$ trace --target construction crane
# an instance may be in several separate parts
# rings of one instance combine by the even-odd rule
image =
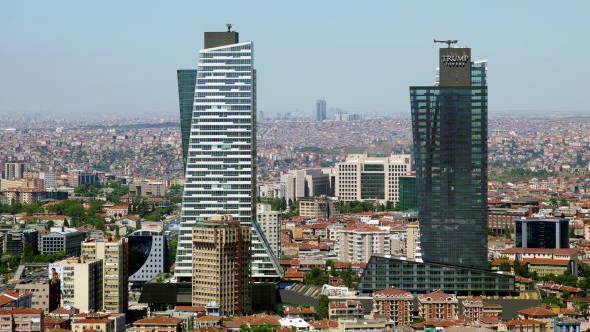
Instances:
[[[443,43],[447,44],[447,47],[450,48],[452,44],[455,44],[459,41],[457,40],[439,40],[433,39],[434,43]]]

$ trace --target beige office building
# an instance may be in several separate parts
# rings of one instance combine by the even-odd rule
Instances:
[[[127,243],[127,239],[103,238],[88,240],[82,243],[81,255],[83,259],[90,260],[102,260],[103,264],[103,306],[102,310],[106,312],[126,312],[128,304],[128,295],[127,254],[128,248]]]
[[[250,257],[251,227],[241,225],[238,221],[224,220],[212,220],[204,222],[198,222],[192,230],[192,306],[205,306],[212,303],[220,305],[223,315],[232,316],[249,311],[250,305]]]
[[[102,265],[102,260],[86,260],[78,258],[71,258],[49,264],[49,279],[59,279],[62,295],[61,306],[65,307],[67,306],[76,308],[81,312],[93,312],[100,311],[102,307],[103,269]]]
[[[399,200],[399,176],[406,176],[411,174],[411,156],[407,154],[397,155],[393,154],[388,157],[370,157],[365,154],[354,154],[348,156],[344,162],[335,163],[335,195],[342,201],[364,201],[366,200],[377,201],[383,204],[390,202],[397,204]]]

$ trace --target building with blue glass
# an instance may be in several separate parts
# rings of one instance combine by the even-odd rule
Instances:
[[[416,185],[423,257],[424,261],[483,269],[488,269],[487,250],[487,101],[486,62],[471,62],[471,48],[440,48],[438,84],[433,86],[416,86],[410,87],[413,135],[413,144],[417,181]]]
[[[186,164],[190,135],[193,107],[195,92],[195,88],[197,72],[196,69],[181,69],[177,71],[178,91],[179,99],[180,121],[182,140],[183,162],[186,167]]]

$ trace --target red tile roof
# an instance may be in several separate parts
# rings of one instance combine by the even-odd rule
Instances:
[[[572,248],[555,248],[557,249],[549,248],[520,248],[515,247],[504,250],[504,253],[518,254],[529,253],[544,253],[551,254],[566,255],[570,255],[578,253],[578,249]]]
[[[316,313],[315,308],[313,307],[288,307],[286,308],[285,309],[285,315],[315,315]]]
[[[511,320],[506,322],[505,325],[508,326],[514,326],[533,325],[542,325],[542,326],[546,325],[546,323],[538,320],[528,319],[524,319],[522,320]]]
[[[412,293],[404,290],[393,288],[386,288],[388,289],[383,289],[376,291],[373,293],[373,297],[379,298],[386,297],[397,297],[395,298],[403,297],[407,297],[412,298]]]
[[[206,311],[205,307],[199,306],[175,306],[175,307],[174,311],[189,312],[204,312]]]
[[[138,320],[134,322],[133,321],[133,325],[176,325],[180,324],[183,320],[179,318],[171,317],[157,316],[155,317],[151,317]]]
[[[447,294],[440,290],[436,290],[428,294],[421,295],[419,298],[420,301],[436,302],[447,301],[457,301],[457,298],[452,294]]]
[[[518,313],[527,316],[543,317],[544,316],[554,316],[558,315],[549,310],[544,308],[538,307],[531,307],[533,308],[522,309],[524,310],[519,310]]]

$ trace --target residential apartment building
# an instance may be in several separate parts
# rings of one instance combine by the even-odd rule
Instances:
[[[156,316],[138,320],[133,323],[133,332],[182,332],[182,324],[183,320],[181,318],[160,316]]]
[[[481,321],[484,313],[484,304],[482,298],[474,297],[465,298],[461,303],[463,310],[463,316],[466,320],[471,321]]]
[[[229,217],[225,216],[216,220],[197,223],[193,230],[192,237],[193,241],[192,284],[192,306],[205,306],[212,303],[219,304],[224,315],[230,316],[237,315],[249,311],[251,298],[250,271],[250,262],[251,228],[246,225],[242,226],[238,221],[229,220]]]
[[[72,326],[71,330],[74,332],[83,332],[89,330],[93,331],[108,332],[115,332],[115,321],[107,318],[85,318],[79,320],[73,321],[71,325]]]
[[[402,176],[407,176],[411,174],[411,155],[397,155],[393,154],[388,157],[370,157],[366,154],[356,155],[348,155],[345,161],[336,163],[335,168],[335,196],[342,201],[363,201],[367,200],[376,201],[384,204],[388,202],[395,204],[399,203],[399,178]]]
[[[341,230],[337,230],[338,234],[336,244],[336,251],[338,255],[338,260],[344,262],[367,263],[373,254],[389,255],[391,251],[389,232],[377,226],[367,225],[362,224],[349,227]]]
[[[276,257],[280,257],[280,231],[281,225],[282,215],[280,211],[273,211],[270,204],[257,203],[257,220],[264,233],[265,237],[274,253]]]
[[[419,258],[419,251],[418,253],[420,237],[419,222],[411,222],[406,225],[406,249],[405,247],[406,258],[413,259]]]
[[[102,260],[86,260],[78,258],[71,258],[49,264],[49,278],[53,280],[59,280],[61,291],[61,306],[66,307],[72,307],[77,309],[81,312],[94,312],[102,310],[103,286],[103,265]]]
[[[333,301],[329,302],[328,309],[329,319],[338,320],[343,320],[360,319],[364,317],[364,308],[361,302],[356,300],[348,300],[344,301]]]
[[[458,306],[459,301],[455,295],[451,294],[447,294],[439,290],[437,290],[430,293],[422,295],[418,297],[419,313],[420,317],[426,320],[450,320],[457,319],[459,311]]]
[[[75,256],[80,255],[81,248],[81,244],[85,237],[85,233],[79,231],[75,228],[59,227],[51,227],[49,233],[39,235],[38,249],[41,254],[51,254],[59,252],[63,252],[68,256]]]
[[[328,218],[340,215],[339,208],[339,203],[338,199],[330,197],[322,196],[321,197],[303,198],[299,200],[299,215],[306,218]]]
[[[44,314],[42,310],[30,308],[12,308],[8,309],[0,309],[0,331],[5,332],[43,332],[44,330],[43,322]]]
[[[60,285],[58,280],[46,279],[41,280],[34,280],[26,282],[22,282],[15,285],[15,290],[21,293],[28,293],[32,294],[32,300],[31,307],[37,309],[42,309],[46,314],[58,308],[60,304]]]
[[[103,238],[91,239],[82,243],[82,250],[81,257],[85,260],[101,260],[103,264],[103,296],[102,300],[103,306],[102,310],[106,312],[118,312],[122,313],[127,311],[128,303],[128,276],[127,272],[128,264],[128,244],[127,239]]]
[[[394,288],[389,288],[380,290],[373,293],[373,314],[375,315],[384,316],[392,321],[395,326],[406,326],[410,324],[412,320],[413,297],[410,292]]]

